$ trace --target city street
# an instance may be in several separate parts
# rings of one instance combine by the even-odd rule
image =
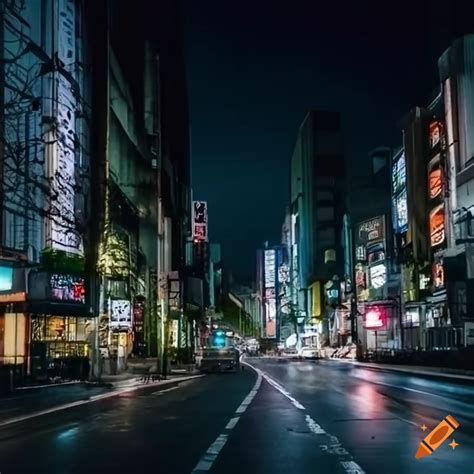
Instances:
[[[211,375],[173,384],[148,386],[113,397],[87,403],[88,397],[103,394],[97,389],[81,394],[84,404],[2,427],[0,422],[0,470],[1,474],[26,473],[63,474],[85,472],[103,473],[140,472],[184,473],[199,472],[234,473],[344,473],[472,473],[474,469],[473,384],[457,384],[401,374],[374,371],[335,361],[303,362],[252,358],[246,360],[259,370],[259,376],[248,365],[238,374]],[[458,429],[432,456],[415,460],[418,443],[447,415],[451,415],[461,424]],[[17,402],[22,406],[34,402],[32,394],[28,402],[22,394]],[[65,386],[61,395],[54,395],[62,403],[67,401]],[[453,438],[459,445],[453,450],[448,444]],[[83,389],[71,387],[76,396]],[[420,427],[424,424],[429,428],[424,434]]]

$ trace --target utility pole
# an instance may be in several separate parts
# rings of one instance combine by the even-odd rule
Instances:
[[[4,25],[5,9],[6,7],[5,2],[0,2],[0,210],[2,213],[2,217],[0,220],[0,245],[3,246],[3,217],[4,195],[4,180],[5,138],[5,112],[4,108],[5,80],[4,46]]]
[[[163,268],[163,240],[162,217],[162,188],[161,184],[162,152],[161,125],[161,72],[159,55],[156,55],[156,105],[155,122],[156,144],[156,167],[157,173],[156,177],[157,181],[156,187],[157,197],[157,287],[157,306],[156,310],[157,314],[157,359],[159,359],[160,368],[160,373],[164,374],[165,336],[165,313],[164,302],[162,297],[161,278]]]

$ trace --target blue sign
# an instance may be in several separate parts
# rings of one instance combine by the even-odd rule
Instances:
[[[11,291],[13,287],[13,269],[12,267],[0,266],[0,291]]]

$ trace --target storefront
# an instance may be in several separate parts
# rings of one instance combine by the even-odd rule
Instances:
[[[90,306],[86,301],[86,282],[83,275],[42,271],[31,271],[28,278],[28,312],[30,320],[31,344],[31,375],[37,379],[55,378],[72,379],[86,379],[89,374],[91,351],[92,335],[95,323]]]
[[[424,319],[425,310],[426,306],[425,302],[411,302],[406,304],[402,312],[402,328],[404,332],[404,349],[413,350],[417,350],[425,347],[425,337],[422,328],[421,323]]]

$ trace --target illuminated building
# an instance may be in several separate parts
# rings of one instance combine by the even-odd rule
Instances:
[[[184,325],[185,333],[189,328],[184,312],[183,292],[185,260],[184,251],[191,220],[190,205],[187,107],[177,10],[171,3],[154,3],[138,0],[131,9],[128,1],[93,2],[89,5],[94,38],[94,109],[97,128],[93,145],[96,151],[93,196],[97,219],[94,231],[98,244],[98,297],[95,307],[100,319],[99,346],[105,371],[115,372],[125,369],[129,355],[156,357],[162,361],[165,347],[176,344],[177,336],[176,326]],[[189,342],[193,337],[189,335],[183,340]]]
[[[474,210],[474,198],[472,192],[474,181],[474,35],[470,34],[456,40],[444,53],[438,61],[443,97],[445,122],[445,167],[447,171],[444,183],[446,194],[444,202],[446,220],[443,227],[443,234],[435,230],[441,228],[440,213],[433,215],[433,239],[444,240],[447,247],[442,253],[442,268],[438,265],[433,268],[435,281],[440,285],[442,281],[447,292],[449,305],[444,314],[436,314],[436,321],[445,321],[445,327],[433,332],[433,339],[432,343],[434,347],[450,347],[474,345],[474,322],[472,318],[474,311],[474,254],[473,250],[474,236],[472,217]]]
[[[2,9],[3,34],[0,43],[3,58],[0,85],[2,122],[1,167],[2,212],[0,235],[1,252],[0,315],[0,364],[13,364],[20,375],[43,378],[59,376],[82,378],[89,376],[89,358],[92,351],[91,336],[95,321],[91,306],[90,280],[87,273],[87,254],[88,230],[91,214],[87,204],[90,185],[90,131],[91,117],[90,76],[84,65],[91,62],[86,45],[89,40],[83,4],[72,0],[53,0],[49,2],[4,2]]]

